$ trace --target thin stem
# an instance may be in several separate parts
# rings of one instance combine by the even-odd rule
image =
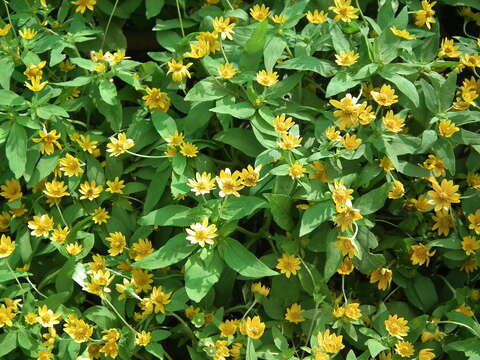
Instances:
[[[9,23],[10,24],[14,35],[17,41],[18,41],[18,39],[17,34],[12,22],[10,14],[8,7],[7,2],[8,1],[4,0],[3,1],[6,11]]]
[[[225,196],[221,204],[221,206],[219,212],[219,218],[222,219],[222,217],[223,209],[227,200],[228,196]]]
[[[453,321],[439,321],[435,323],[439,324],[441,323],[448,324],[452,324],[464,327],[470,330],[474,335],[478,337],[477,333],[469,326],[462,323],[457,322]]]
[[[394,293],[400,289],[401,288],[397,286],[394,290],[393,290],[384,298],[383,302],[386,302]]]
[[[348,301],[345,290],[345,277],[346,276],[342,275],[342,282],[341,284],[342,288],[342,292],[344,299],[344,303],[347,304],[348,302]]]
[[[127,153],[131,155],[143,158],[150,158],[154,159],[163,158],[168,158],[168,156],[161,156],[145,155],[140,154],[136,153],[126,150],[126,154]]]
[[[101,45],[100,49],[103,50],[103,49],[106,39],[107,34],[111,23],[112,19],[117,7],[119,0],[116,0],[114,4],[113,8],[108,20],[107,25],[105,29],[104,36]]]
[[[318,308],[319,306],[319,302],[316,302],[315,304],[315,308],[314,312],[310,325],[308,333],[306,340],[306,344],[305,344],[307,347],[310,341],[310,338],[312,334],[317,315]]]
[[[25,277],[27,281],[34,290],[36,292],[41,296],[44,298],[47,298],[47,296],[40,292],[36,287],[34,283],[32,283],[28,276],[26,277]]]
[[[123,317],[108,299],[106,297],[102,299],[108,304],[121,320],[130,330],[136,334],[137,332]]]
[[[175,318],[186,328],[189,335],[191,339],[195,342],[197,342],[197,340],[194,334],[191,329],[188,325],[180,316],[173,312],[169,312],[166,314],[172,316]]]
[[[67,223],[59,206],[57,201],[55,201],[55,205],[59,213],[62,220],[62,221],[67,228],[69,228],[68,224]]]
[[[251,232],[247,230],[240,226],[238,226],[237,225],[236,230],[250,237],[257,238],[264,236],[262,235],[264,234],[259,232],[257,233]]]
[[[22,285],[18,279],[18,278],[8,262],[8,260],[5,260],[5,262],[10,272],[11,272],[17,283],[22,290],[22,297],[24,300],[24,289]]]
[[[234,10],[234,8],[230,2],[229,0],[225,0],[231,9],[232,10]]]
[[[223,45],[223,42],[220,38],[220,47],[221,51],[227,65],[229,63],[228,59],[225,53]]]
[[[244,314],[241,319],[242,322],[246,317],[248,314],[253,308],[256,304],[256,300],[255,298],[251,305]]]
[[[185,33],[184,30],[182,17],[180,9],[179,0],[176,0],[176,4],[178,16],[181,30],[182,36],[183,37],[185,37]]]

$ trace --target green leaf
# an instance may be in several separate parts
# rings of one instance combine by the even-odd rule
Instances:
[[[246,353],[246,360],[257,360],[258,358],[255,349],[254,344],[251,338],[248,338],[247,342]]]
[[[108,104],[111,105],[115,105],[117,102],[117,90],[115,85],[113,82],[106,79],[104,79],[100,82],[99,89],[101,98]]]
[[[272,70],[276,63],[283,53],[283,52],[287,45],[284,39],[278,36],[273,36],[270,40],[266,45],[263,54],[264,58],[265,70]]]
[[[327,220],[331,220],[332,217],[335,213],[335,209],[331,201],[327,201],[318,203],[311,207],[306,210],[303,215],[301,220],[300,231],[299,236],[303,236],[311,232]]]
[[[250,70],[255,71],[260,63],[262,56],[262,51],[264,47],[268,25],[268,20],[264,20],[263,22],[257,24],[255,29],[252,33],[249,39],[246,43],[244,48],[245,54],[241,57],[240,61],[239,66],[242,71],[246,71]]]
[[[291,197],[281,194],[264,194],[268,201],[269,201],[271,213],[274,220],[281,228],[287,231],[292,230],[295,225],[292,219],[291,213],[292,201]]]
[[[438,297],[433,281],[429,278],[421,275],[417,275],[414,280],[414,288],[423,306],[423,310],[428,311],[435,306],[438,302]]]
[[[359,209],[362,215],[368,215],[373,213],[382,208],[387,198],[387,195],[391,187],[391,183],[386,183],[381,186],[363,195],[354,201],[353,207]]]
[[[160,269],[175,264],[189,256],[199,246],[192,244],[186,240],[187,233],[180,233],[170,239],[160,248],[145,258],[132,264],[133,267],[147,269]]]
[[[39,117],[43,119],[51,119],[51,118],[56,116],[61,117],[67,117],[69,116],[67,112],[65,111],[63,107],[51,104],[48,104],[37,108],[36,112]]]
[[[188,101],[206,101],[219,99],[229,94],[228,93],[227,90],[222,87],[218,82],[211,78],[207,78],[198,82],[191,88],[183,100]]]
[[[21,126],[15,123],[13,123],[10,130],[6,144],[5,152],[8,162],[10,170],[13,172],[16,178],[20,178],[25,171],[27,160],[27,135],[25,129]]]
[[[336,72],[336,68],[331,62],[311,56],[304,55],[288,60],[281,64],[276,67],[279,68],[315,72],[325,77],[330,77]]]
[[[140,225],[149,226],[155,225],[164,226],[168,226],[183,227],[188,226],[208,216],[209,212],[208,210],[200,207],[192,208],[181,205],[167,205],[165,207],[155,210],[140,218],[139,223]]]
[[[328,98],[338,94],[347,90],[354,87],[361,82],[358,80],[353,80],[351,76],[347,72],[343,71],[338,71],[335,76],[331,78],[327,86],[326,92],[325,96]]]
[[[245,154],[251,157],[255,157],[263,151],[264,149],[256,139],[251,130],[242,128],[230,128],[215,135],[213,139],[220,142],[227,144],[239,150]]]
[[[456,81],[457,83],[457,75],[456,71],[451,71],[445,82],[441,85],[439,94],[437,95],[440,105],[440,112],[445,112],[451,105],[454,99],[457,86]]]
[[[115,105],[111,105],[102,100],[95,97],[94,99],[94,103],[101,114],[105,117],[107,121],[110,125],[112,129],[117,132],[121,130],[123,118],[123,108],[119,101]]]
[[[369,338],[365,343],[367,346],[371,356],[374,357],[375,357],[381,352],[390,348],[386,346],[385,346],[377,340]]]
[[[192,301],[199,302],[205,297],[214,284],[216,284],[220,278],[224,266],[220,257],[213,252],[207,255],[202,258],[202,251],[190,256],[185,265],[185,288],[188,296]]]
[[[454,151],[453,146],[447,139],[440,137],[437,141],[433,146],[433,151],[438,158],[444,162],[447,169],[451,174],[455,174],[456,163],[455,165],[456,160]]]
[[[267,207],[267,202],[260,198],[253,196],[242,196],[238,197],[229,197],[226,201],[226,203],[223,208],[221,218],[227,220],[236,220],[244,218],[249,216],[253,214],[260,209]]]
[[[263,263],[252,253],[236,240],[231,238],[227,238],[223,241],[219,242],[218,248],[222,257],[229,267],[246,277],[253,278],[262,278],[262,277],[278,275],[278,272],[272,270]]]
[[[15,66],[14,62],[11,57],[3,55],[1,59],[0,60],[0,86],[4,89],[9,90],[10,88],[10,79],[14,70]]]
[[[16,348],[17,342],[17,332],[13,331],[9,331],[0,335],[0,344],[2,345],[0,348],[0,357],[2,357],[8,354]]]
[[[480,351],[479,342],[478,338],[473,337],[463,340],[451,342],[446,345],[446,350],[449,351],[453,350],[454,351],[464,352],[466,356],[467,356],[469,360],[476,360],[480,359]]]
[[[97,325],[102,329],[108,329],[115,326],[118,321],[117,316],[104,306],[94,305],[96,306],[89,307],[83,314],[84,317],[93,322]]]
[[[147,19],[149,19],[158,15],[161,11],[166,1],[162,0],[146,0],[145,3],[146,11],[146,15]]]
[[[24,103],[25,103],[25,99],[12,91],[3,89],[0,89],[0,105],[7,106],[16,105],[20,105]]]
[[[226,104],[217,106],[210,109],[211,112],[215,112],[217,113],[230,115],[236,118],[243,119],[247,119],[251,117],[255,113],[255,109],[247,102],[241,102],[234,104]]]
[[[326,259],[324,267],[324,279],[326,283],[336,272],[341,263],[343,258],[341,253],[338,249],[335,243],[337,240],[337,231],[333,230],[328,232],[325,239],[327,243],[326,248]]]
[[[85,85],[91,82],[92,78],[87,76],[81,76],[69,81],[53,83],[53,85],[68,87],[77,87]]]
[[[172,135],[177,131],[177,128],[175,120],[167,114],[163,112],[159,111],[153,111],[152,116],[152,122],[155,128],[160,135],[165,141]]]
[[[414,84],[402,76],[394,73],[383,72],[378,73],[385,79],[393,84],[401,92],[409,99],[411,100],[415,107],[419,107],[419,97],[417,89]]]

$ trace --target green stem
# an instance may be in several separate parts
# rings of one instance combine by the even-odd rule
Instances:
[[[7,258],[5,261],[5,262],[9,270],[15,279],[20,288],[21,288],[22,292],[22,297],[24,301],[24,289],[18,278],[8,262]]]
[[[136,334],[137,332],[124,318],[118,311],[114,305],[105,297],[103,298],[102,298],[112,309],[121,320],[130,330]]]
[[[3,0],[4,5],[6,10],[7,16],[9,23],[11,26],[13,34],[17,41],[18,41],[18,37],[15,29],[12,22],[10,14],[6,0]]]
[[[28,276],[26,277],[25,277],[27,281],[34,290],[36,292],[41,296],[44,298],[47,298],[47,296],[40,292],[35,285],[35,284],[32,283]]]
[[[168,158],[168,156],[162,156],[144,155],[136,153],[126,150],[126,154],[127,153],[131,155],[143,158],[149,158],[153,159],[164,158]]]
[[[178,320],[186,329],[189,336],[196,344],[197,340],[193,332],[186,322],[178,315],[176,313],[172,312],[168,312],[166,315],[172,316]]]
[[[225,0],[231,9],[232,10],[234,10],[234,8],[230,2],[229,0]]]
[[[244,314],[241,319],[242,322],[246,317],[248,314],[253,308],[256,304],[256,300],[255,298],[251,305]]]
[[[180,9],[179,0],[176,0],[176,4],[178,16],[181,30],[182,36],[183,37],[185,37],[185,33],[184,30],[182,17]]]
[[[119,0],[116,0],[113,7],[112,11],[109,17],[102,41],[100,49],[103,50],[103,49],[106,39],[107,34],[111,23],[112,19],[117,7]]]

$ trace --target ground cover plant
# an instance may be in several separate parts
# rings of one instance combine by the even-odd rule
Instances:
[[[383,1],[319,0],[252,1],[230,0],[2,0],[0,36],[0,359],[77,360],[110,359],[349,359],[480,359],[479,289],[480,211],[480,145],[478,99],[480,92],[480,3],[475,0],[387,0]]]

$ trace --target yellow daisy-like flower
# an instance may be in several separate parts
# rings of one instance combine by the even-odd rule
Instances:
[[[480,210],[476,210],[476,212],[467,216],[467,218],[469,222],[469,229],[475,231],[476,235],[480,235]]]
[[[325,134],[328,140],[334,142],[341,141],[342,139],[342,138],[339,131],[333,126],[329,126],[325,132]]]
[[[6,199],[9,201],[7,202],[13,202],[21,198],[23,195],[20,183],[18,180],[14,179],[10,179],[5,181],[5,184],[1,185],[0,188],[1,190],[0,195]]]
[[[355,191],[352,189],[350,189],[345,186],[343,180],[334,180],[334,184],[332,192],[332,199],[337,207],[340,208],[348,204],[351,204],[351,200],[353,200],[353,196],[351,194]]]
[[[350,258],[349,257],[345,257],[343,261],[340,265],[336,272],[340,274],[341,275],[348,275],[353,272],[354,268],[354,266]]]
[[[153,247],[151,241],[147,239],[139,239],[138,241],[133,244],[132,245],[130,250],[129,255],[133,260],[138,261],[150,255],[153,251]]]
[[[29,82],[25,82],[24,85],[29,89],[34,92],[38,92],[43,90],[48,83],[48,81],[41,82],[42,78],[41,76],[35,76],[34,78],[30,79],[30,84]]]
[[[342,21],[347,23],[359,17],[355,14],[360,10],[350,5],[352,0],[334,0],[335,6],[328,7],[330,8],[328,9],[336,14],[334,22]]]
[[[316,24],[321,24],[326,22],[328,18],[325,12],[324,11],[320,11],[320,12],[316,9],[312,12],[307,10],[306,17],[309,22],[309,23]]]
[[[409,329],[408,325],[408,321],[402,317],[398,317],[397,315],[390,315],[387,320],[384,321],[384,322],[386,329],[390,335],[399,339],[403,339],[403,337],[407,336]]]
[[[188,179],[187,186],[191,187],[191,191],[193,191],[197,196],[207,194],[215,188],[215,179],[211,178],[211,174],[205,172],[201,173],[196,172],[195,179]]]
[[[11,25],[10,24],[6,24],[3,28],[0,28],[0,37],[6,36],[9,32],[11,28]]]
[[[258,72],[256,76],[256,80],[259,84],[264,86],[269,87],[277,83],[278,81],[278,73],[272,70],[264,71],[266,70],[262,70]]]
[[[346,256],[350,258],[353,258],[358,252],[357,248],[351,239],[351,238],[343,236],[337,236],[337,240],[338,239],[335,243],[336,248],[342,253],[342,256]]]
[[[395,168],[392,162],[388,157],[384,156],[380,161],[379,166],[386,172],[395,170]]]
[[[270,8],[265,6],[264,4],[260,5],[256,4],[250,10],[250,14],[252,18],[259,22],[261,22],[266,19],[270,16]]]
[[[183,156],[191,158],[196,157],[198,153],[198,148],[193,143],[185,142],[181,145],[180,150],[180,152]]]
[[[36,30],[28,28],[25,28],[21,30],[20,29],[19,33],[22,38],[26,40],[30,40],[34,38],[37,34],[38,33]]]
[[[143,330],[140,332],[135,334],[135,343],[136,345],[144,347],[148,345],[151,341],[152,337],[150,332],[147,332]]]
[[[184,65],[182,60],[177,61],[173,59],[171,61],[167,63],[169,69],[167,73],[168,74],[172,73],[172,80],[175,82],[180,82],[182,81],[186,78],[191,78],[191,75],[188,69],[193,65],[193,63],[189,63],[185,65]]]
[[[257,293],[263,296],[267,297],[271,289],[263,285],[259,282],[255,282],[257,283],[252,283],[251,287],[251,291],[254,293]]]
[[[407,341],[401,341],[396,343],[395,348],[395,352],[402,357],[411,357],[414,353],[414,348],[413,344]]]
[[[476,314],[472,311],[471,307],[465,304],[461,304],[458,308],[453,311],[458,312],[464,314],[464,315],[470,317],[472,317]]]
[[[354,135],[347,134],[343,137],[342,137],[340,141],[342,145],[346,150],[350,150],[351,151],[355,150],[362,144],[362,140],[358,138]]]
[[[218,325],[218,327],[221,332],[220,336],[224,337],[227,337],[234,336],[237,330],[239,322],[238,320],[227,320]]]
[[[273,122],[273,125],[277,133],[282,134],[287,133],[290,128],[295,125],[295,123],[292,119],[292,117],[287,117],[287,115],[285,114],[281,114],[276,116]]]
[[[473,68],[480,67],[480,56],[477,52],[476,54],[466,54],[460,57],[460,61],[462,65]]]
[[[475,253],[479,248],[480,250],[480,241],[475,238],[476,237],[470,236],[466,236],[462,238],[461,246],[462,244],[462,249],[465,251],[466,255],[470,255]]]
[[[398,133],[402,131],[405,125],[405,121],[401,118],[399,114],[394,114],[392,110],[389,110],[386,114],[382,119],[383,124],[386,130],[390,131],[394,133]]]
[[[71,255],[75,256],[79,254],[83,249],[83,245],[82,245],[77,242],[73,242],[75,243],[69,243],[66,247],[67,252]]]
[[[12,241],[10,237],[3,234],[2,233],[0,240],[0,259],[5,258],[9,256],[15,251],[16,245],[15,241]]]
[[[446,176],[446,167],[444,162],[436,157],[435,155],[429,153],[428,157],[421,166],[430,171],[436,176]]]
[[[285,318],[288,321],[294,323],[300,323],[306,320],[301,315],[304,310],[302,308],[300,304],[295,303],[290,306],[290,307],[286,309]]]
[[[362,313],[360,309],[359,308],[360,304],[358,303],[351,303],[344,306],[344,312],[346,317],[352,320],[357,320],[361,318],[362,317]]]
[[[51,360],[53,359],[53,355],[50,349],[40,351],[37,355],[37,360]]]
[[[277,261],[277,262],[276,268],[289,279],[292,274],[297,276],[297,271],[301,269],[301,260],[297,257],[296,256],[284,253]]]
[[[60,151],[62,149],[62,145],[58,141],[62,135],[58,134],[55,129],[49,132],[46,132],[40,129],[38,134],[41,138],[32,138],[32,141],[36,143],[40,143],[40,153],[49,155],[53,153],[55,149],[55,145]]]
[[[439,123],[438,129],[438,133],[442,136],[448,138],[449,138],[454,134],[461,130],[450,120],[441,120]]]
[[[435,14],[435,10],[434,12],[433,7],[436,3],[436,1],[430,3],[426,0],[422,0],[422,10],[417,11],[415,15],[415,25],[416,25],[420,27],[425,26],[429,29],[431,29],[431,24],[435,23],[437,21],[433,17]]]
[[[261,338],[265,330],[265,323],[262,322],[260,317],[258,316],[254,316],[253,318],[249,317],[245,318],[245,320],[240,323],[240,330],[242,334],[252,339],[257,339]]]
[[[87,9],[91,11],[93,11],[96,4],[97,0],[76,0],[78,1],[73,1],[70,3],[77,6],[75,11],[79,13],[84,14]]]
[[[61,199],[62,197],[67,196],[69,195],[68,191],[68,187],[65,185],[63,181],[52,180],[51,182],[45,182],[44,187],[43,193],[47,196],[51,198],[57,199]]]
[[[277,144],[281,149],[285,150],[290,151],[300,146],[301,145],[302,137],[295,135],[291,133],[283,133],[285,134],[281,134],[281,141],[277,142]]]
[[[395,90],[389,85],[385,84],[377,91],[371,91],[370,94],[375,102],[379,105],[382,106],[388,107],[398,102],[398,97],[399,96],[395,95]]]
[[[115,232],[107,234],[110,235],[104,239],[110,243],[110,248],[108,251],[109,255],[116,256],[123,253],[124,249],[126,245],[126,239],[124,235],[120,232]]]
[[[222,198],[229,195],[233,195],[239,197],[240,195],[238,191],[242,190],[244,186],[242,183],[241,174],[239,171],[235,171],[232,175],[230,168],[226,168],[225,170],[221,170],[219,176],[216,177],[216,181],[220,190],[219,194]]]
[[[426,266],[428,266],[430,261],[430,257],[431,257],[437,252],[434,250],[432,250],[428,247],[422,244],[418,244],[416,245],[412,245],[410,249],[410,258],[413,265],[420,265],[426,264]]]
[[[213,23],[214,31],[220,34],[221,39],[223,40],[230,39],[228,40],[233,40],[232,34],[233,35],[234,33],[233,28],[237,25],[234,23],[230,23],[230,18],[217,17],[213,19]]]
[[[60,323],[59,317],[60,319],[61,315],[62,314],[57,314],[55,313],[45,305],[42,306],[38,308],[38,315],[36,321],[44,327],[52,327],[55,325]]]
[[[441,43],[441,48],[438,54],[439,57],[457,58],[462,54],[458,51],[459,47],[460,46],[456,46],[453,39],[444,38]]]
[[[271,16],[272,21],[277,24],[283,24],[287,21],[287,17],[282,15],[275,15]]]
[[[162,92],[157,88],[151,88],[147,87],[146,89],[147,95],[143,96],[142,99],[145,100],[145,106],[151,109],[155,110],[159,110],[163,112],[167,112],[170,107],[171,102],[170,98],[166,93]]]
[[[67,227],[62,228],[60,225],[56,227],[58,228],[53,230],[51,235],[50,236],[50,240],[56,243],[60,244],[64,242],[65,242],[66,239],[69,233],[69,228]]]
[[[100,225],[107,222],[110,217],[107,210],[105,208],[99,207],[94,212],[92,216],[92,221],[93,219],[94,223]]]
[[[119,177],[114,177],[116,178],[112,181],[106,181],[107,187],[106,191],[111,193],[114,194],[114,193],[119,194],[123,194],[123,190],[125,187],[124,180],[120,180]]]
[[[226,79],[230,79],[234,77],[238,72],[236,68],[230,63],[225,63],[227,64],[220,65],[217,70],[221,78]]]
[[[347,206],[340,208],[342,209],[337,209],[338,213],[336,217],[334,218],[334,222],[337,227],[341,227],[341,231],[344,232],[348,227],[351,231],[353,228],[353,222],[363,219],[363,217],[358,209],[354,209],[351,205],[345,205]]]
[[[459,185],[454,185],[453,181],[445,179],[444,178],[440,184],[435,180],[432,184],[432,190],[427,192],[430,198],[430,202],[434,207],[435,211],[448,210],[451,203],[460,203],[460,196],[458,192]]]
[[[34,216],[32,220],[28,222],[28,226],[32,231],[31,230],[31,235],[38,237],[43,236],[48,236],[50,231],[54,228],[53,227],[54,223],[52,218],[50,218],[48,214],[43,214],[45,215],[38,216]]]
[[[393,199],[399,199],[403,197],[405,193],[404,185],[399,181],[398,180],[394,180],[393,183],[393,185],[391,189],[388,193],[388,198]]]
[[[80,167],[82,166],[79,160],[75,157],[69,154],[66,155],[66,156],[60,159],[59,160],[59,168],[67,177],[77,176],[83,173],[85,171]]]
[[[168,305],[171,301],[171,292],[167,293],[163,291],[163,286],[153,287],[150,295],[148,298],[142,299],[141,304],[142,308],[144,308],[147,313],[165,313],[165,305]]]
[[[107,144],[107,149],[106,151],[110,153],[110,156],[118,156],[124,153],[130,149],[135,145],[134,141],[132,139],[128,139],[125,133],[119,133],[116,138],[113,136],[109,138],[110,141],[111,142]]]
[[[452,217],[447,210],[441,210],[435,212],[435,215],[432,215],[432,218],[435,222],[432,227],[433,231],[437,230],[439,236],[440,235],[448,236],[451,228],[454,226]]]
[[[346,96],[339,101],[332,99],[329,101],[331,105],[338,109],[333,112],[333,114],[337,119],[337,123],[340,130],[342,130],[357,127],[358,125],[359,117],[361,109],[361,105],[357,103],[358,99],[353,97],[351,94],[347,94]]]
[[[318,345],[321,350],[326,353],[335,354],[342,350],[345,347],[343,343],[343,335],[337,335],[334,333],[330,333],[330,329],[326,329],[323,333],[321,332],[317,335],[317,339]]]
[[[390,269],[384,268],[376,268],[370,275],[370,283],[374,283],[378,282],[377,286],[379,290],[385,290],[390,287],[390,286],[392,279],[392,272]]]
[[[305,170],[306,170],[304,166],[300,163],[299,162],[295,162],[289,167],[288,172],[289,176],[293,179],[299,179],[304,176]]]
[[[167,143],[170,146],[181,146],[184,142],[184,136],[182,132],[175,131],[173,134],[166,139]]]
[[[398,29],[394,26],[393,26],[391,27],[390,28],[391,32],[396,36],[406,40],[415,40],[416,38],[415,36],[411,34],[406,30],[402,30]]]
[[[339,54],[334,55],[336,59],[335,61],[337,65],[346,67],[350,66],[354,64],[358,61],[359,57],[359,54],[354,52],[355,51],[344,51]]]
[[[260,172],[262,168],[262,165],[259,165],[254,168],[250,165],[248,165],[247,168],[242,169],[240,173],[241,184],[247,187],[252,187],[256,185],[260,177]]]
[[[42,61],[37,64],[30,64],[28,65],[26,71],[25,69],[24,75],[30,80],[38,76],[42,77],[43,73],[42,69],[45,67],[46,63],[46,61]]]
[[[197,244],[203,247],[207,244],[214,245],[214,239],[218,236],[217,232],[217,228],[215,224],[208,224],[208,218],[204,218],[202,222],[193,224],[188,228],[186,229],[187,235],[186,240],[190,241],[193,244]]]
[[[77,343],[81,343],[89,341],[93,333],[93,326],[90,325],[83,320],[78,318],[74,315],[69,315],[66,320],[64,327],[64,331]]]
[[[80,196],[80,200],[87,200],[92,201],[100,196],[100,195],[103,190],[103,185],[97,185],[95,180],[91,180],[93,181],[85,181],[84,183],[80,184],[80,189],[79,191],[82,196]]]
[[[424,348],[426,349],[422,349],[419,351],[418,358],[420,360],[432,360],[437,356],[431,351],[434,349],[428,348]]]

